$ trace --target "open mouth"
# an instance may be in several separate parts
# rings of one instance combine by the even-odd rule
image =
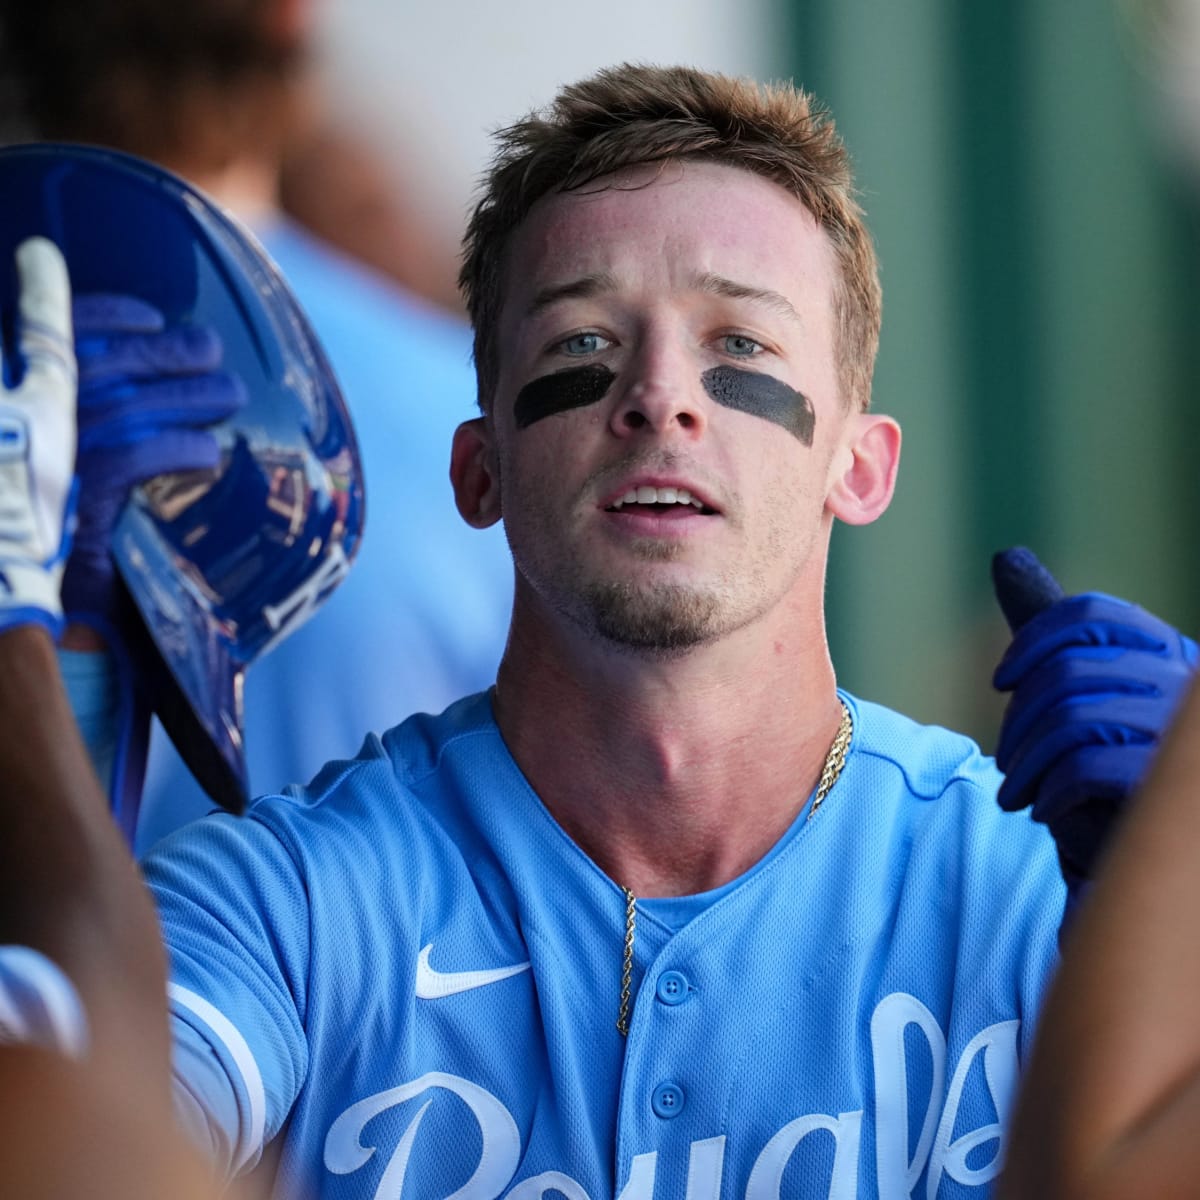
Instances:
[[[715,510],[683,488],[640,486],[632,489],[606,507],[605,511],[614,512],[633,509],[658,513],[667,513],[679,511],[694,511],[704,515],[716,515]]]

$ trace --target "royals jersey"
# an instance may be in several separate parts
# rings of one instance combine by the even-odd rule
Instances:
[[[994,801],[998,772],[968,739],[848,697],[855,733],[842,775],[810,822],[805,809],[776,847],[747,874],[707,896],[637,903],[629,1036],[617,1032],[627,911],[623,894],[564,834],[513,763],[481,694],[369,740],[358,759],[329,765],[309,788],[261,800],[244,819],[211,816],[169,838],[145,862],[170,950],[180,1103],[227,1172],[255,1162],[267,1140],[283,1137],[278,1195],[386,1200],[733,1200],[984,1197],[999,1168],[1004,1123],[1054,958],[1064,893],[1050,838],[1023,815],[1001,814]]]

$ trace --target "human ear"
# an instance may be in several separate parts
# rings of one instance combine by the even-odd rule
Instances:
[[[850,435],[835,457],[833,477],[825,505],[837,518],[848,524],[861,525],[873,522],[886,510],[893,496],[901,446],[901,432],[898,423],[889,416],[861,413],[852,418]]]
[[[475,528],[486,528],[497,522],[501,516],[499,477],[488,418],[478,417],[460,424],[455,432],[452,445],[450,476],[459,513],[468,524]]]

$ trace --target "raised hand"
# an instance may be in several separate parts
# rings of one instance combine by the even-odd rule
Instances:
[[[0,629],[31,623],[43,624],[56,638],[63,628],[60,583],[69,542],[76,440],[76,365],[73,352],[70,288],[66,264],[56,245],[38,236],[22,242],[16,252],[19,289],[16,339],[18,360],[3,362],[5,381],[14,383],[0,390]]]
[[[1032,552],[1018,547],[998,555],[992,567],[997,597],[1014,630],[1013,640],[996,670],[993,683],[999,691],[1010,692],[995,755],[1006,776],[997,800],[1008,811],[1031,807],[1034,819],[1046,824],[1054,837],[1067,884],[1074,889],[1091,876],[1094,862],[1128,796],[1142,780],[1192,676],[1200,653],[1194,641],[1137,605],[1097,592],[1067,597]]]
[[[117,588],[110,546],[113,527],[134,486],[160,474],[214,467],[220,454],[217,440],[208,427],[232,414],[247,400],[239,379],[221,371],[222,347],[214,331],[201,327],[168,327],[160,311],[137,298],[116,295],[78,296],[74,306],[75,348],[79,366],[79,452],[80,506],[73,548],[63,583],[63,604],[70,621],[101,627],[111,637],[116,616]]]

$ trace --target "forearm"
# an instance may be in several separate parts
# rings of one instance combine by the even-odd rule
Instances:
[[[1192,689],[1070,935],[1061,972],[1047,1005],[1015,1118],[1002,1197],[1113,1200],[1124,1197],[1192,1195],[1200,1164],[1200,1023],[1196,1004],[1200,983],[1200,690]]]
[[[103,1052],[137,1053],[130,1066],[160,1071],[165,1086],[169,1047],[166,1024],[164,955],[153,906],[124,843],[108,814],[108,801],[95,776],[63,690],[51,638],[38,626],[23,626],[0,634],[0,773],[5,785],[0,792],[0,941],[39,949],[66,972],[82,997],[94,1046]]]

